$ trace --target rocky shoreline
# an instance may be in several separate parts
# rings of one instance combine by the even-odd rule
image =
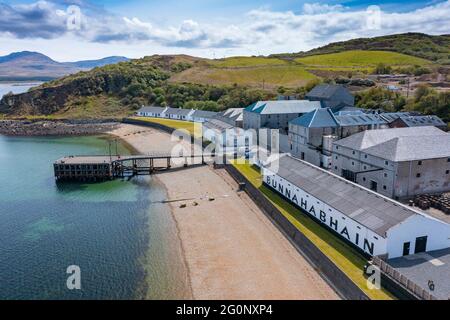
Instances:
[[[53,121],[49,120],[0,120],[0,135],[15,136],[61,136],[70,135],[72,136],[98,134],[106,133],[115,129],[119,126],[118,122],[114,120],[58,120]]]

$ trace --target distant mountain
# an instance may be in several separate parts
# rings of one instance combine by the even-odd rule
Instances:
[[[94,68],[129,60],[128,58],[115,56],[97,60],[93,60],[61,63],[54,60],[45,55],[37,52],[24,51],[22,52],[17,52],[4,56],[0,56],[0,80],[49,80],[54,79],[81,71],[87,71]]]
[[[96,60],[89,60],[73,62],[65,63],[68,65],[73,66],[79,68],[87,69],[91,69],[96,67],[100,67],[111,64],[115,64],[121,62],[128,61],[129,59],[125,57],[119,56],[110,56],[112,57],[107,57],[102,59]]]

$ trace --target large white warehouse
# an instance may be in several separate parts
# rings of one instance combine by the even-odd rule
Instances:
[[[279,193],[305,212],[347,241],[370,256],[383,256],[389,259],[422,252],[442,249],[450,247],[450,225],[444,222],[374,192],[306,162],[285,155],[279,158],[276,167],[273,163],[262,168],[265,184]]]

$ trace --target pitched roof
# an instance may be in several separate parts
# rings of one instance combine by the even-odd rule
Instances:
[[[217,112],[208,111],[202,110],[194,110],[192,115],[193,117],[208,118],[212,118],[216,116],[217,114]]]
[[[183,116],[187,116],[194,110],[190,109],[186,109],[176,108],[169,107],[165,112],[165,114],[170,114]]]
[[[339,126],[346,127],[344,126],[376,125],[387,124],[387,123],[383,118],[378,115],[372,114],[347,114],[345,115],[337,115],[336,118],[339,124]]]
[[[427,216],[397,202],[320,168],[303,161],[286,155],[279,158],[279,168],[277,175],[281,177],[335,209],[381,236],[386,238],[386,232],[393,227],[399,224],[412,216],[417,215]]]
[[[311,128],[335,127],[338,127],[338,123],[333,113],[330,108],[320,108],[322,109],[317,109],[313,111],[291,121],[291,124]]]
[[[161,113],[166,109],[165,107],[149,106],[145,106],[141,108],[136,112],[151,113]]]
[[[307,113],[317,109],[321,108],[321,104],[319,101],[297,100],[280,100],[278,101],[260,101],[253,104],[246,108],[245,107],[245,111],[262,114],[282,114],[303,113]]]
[[[203,124],[204,129],[210,129],[217,130],[221,132],[226,130],[234,128],[234,126],[230,124],[217,119],[211,119],[209,120]]]
[[[403,123],[409,127],[428,126],[446,126],[448,125],[444,122],[438,117],[434,115],[423,115],[421,116],[402,116],[399,118]]]
[[[220,113],[219,112],[219,116],[231,119],[235,121],[243,121],[243,114],[244,108],[230,108],[226,110]]]
[[[366,114],[359,111],[348,111],[349,113],[340,114],[342,113],[334,114],[331,108],[321,108],[323,109],[318,109],[311,112],[291,121],[291,125],[292,124],[304,127],[316,128],[333,127],[359,126],[366,125],[376,125],[387,124],[387,122],[378,115],[370,114]]]
[[[435,127],[430,127],[412,128],[399,128],[391,129],[369,130],[355,134],[349,137],[336,141],[334,145],[341,146],[366,153],[384,159],[397,162],[402,161],[409,161],[450,157],[450,135]]]
[[[306,97],[309,98],[315,98],[328,99],[334,96],[337,92],[337,91],[342,90],[342,89],[347,90],[347,89],[340,85],[322,84],[315,86],[311,91],[307,93]]]

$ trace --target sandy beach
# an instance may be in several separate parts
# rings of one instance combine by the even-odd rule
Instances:
[[[204,166],[175,171],[169,171],[155,176],[166,188],[172,211],[178,230],[187,270],[188,270],[193,299],[339,299],[339,297],[306,260],[302,257],[285,237],[267,218],[246,194],[237,192],[237,185],[224,169],[215,170],[208,166]],[[148,153],[152,151],[169,151],[177,143],[170,140],[170,135],[151,128],[128,125],[121,125],[110,133],[124,140],[140,153]]]

